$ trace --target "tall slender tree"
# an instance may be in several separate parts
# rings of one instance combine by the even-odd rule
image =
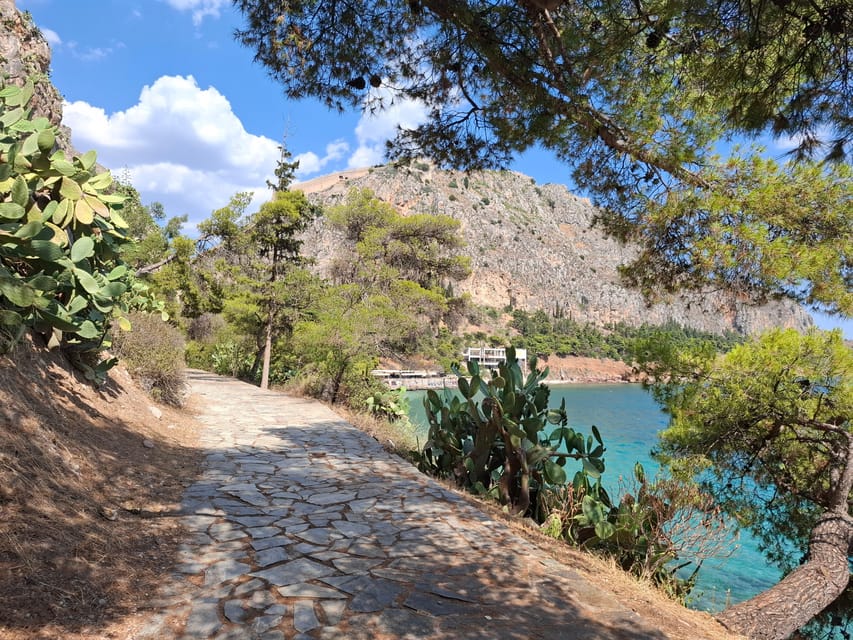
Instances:
[[[263,281],[259,291],[263,307],[266,313],[262,359],[261,388],[268,388],[274,334],[281,309],[279,298],[281,293],[277,284],[289,270],[303,262],[300,252],[302,241],[299,235],[316,215],[318,208],[310,203],[303,192],[288,190],[294,179],[294,174],[299,165],[298,161],[290,161],[291,154],[283,144],[280,159],[275,170],[276,182],[269,185],[274,189],[272,200],[263,204],[258,212],[253,215],[249,223],[248,236],[252,245],[256,246],[258,259],[254,266]],[[292,323],[287,326],[292,330]]]

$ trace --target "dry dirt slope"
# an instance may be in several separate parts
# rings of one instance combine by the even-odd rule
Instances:
[[[185,415],[162,408],[157,410],[123,370],[114,370],[106,387],[98,392],[81,380],[59,356],[27,340],[0,361],[0,639],[35,638],[129,638],[135,621],[135,608],[155,587],[171,567],[180,531],[173,515],[184,484],[193,480],[200,452],[192,447],[197,425]]]

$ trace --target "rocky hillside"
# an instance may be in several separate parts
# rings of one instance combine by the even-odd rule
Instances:
[[[617,268],[631,259],[635,249],[609,238],[591,225],[595,210],[588,200],[571,194],[565,186],[554,184],[537,185],[534,179],[512,171],[461,172],[441,170],[424,161],[405,166],[385,166],[349,171],[313,180],[297,185],[316,201],[328,205],[340,203],[350,188],[369,188],[401,212],[446,214],[460,220],[474,272],[456,290],[469,292],[477,303],[502,308],[508,305],[526,310],[563,308],[573,319],[601,325],[622,321],[632,325],[674,322],[717,334],[729,330],[750,334],[778,326],[805,329],[812,321],[802,308],[787,302],[774,302],[757,308],[719,293],[702,296],[685,294],[649,308],[639,292],[621,286]],[[342,238],[326,228],[321,218],[307,237],[304,250],[318,258],[321,269],[334,254]]]
[[[27,79],[32,80],[36,88],[30,105],[34,113],[47,118],[53,125],[60,126],[62,118],[62,99],[59,93],[49,80],[49,70],[51,55],[50,48],[39,30],[32,21],[28,13],[21,13],[16,8],[14,0],[0,0],[0,83],[11,83],[22,86]],[[70,148],[70,130],[60,127],[61,134],[58,141],[59,146],[68,152]]]

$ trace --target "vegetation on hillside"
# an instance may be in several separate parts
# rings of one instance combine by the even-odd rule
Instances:
[[[539,309],[532,313],[517,309],[512,312],[511,326],[520,335],[512,341],[516,347],[525,348],[537,355],[578,356],[621,360],[629,364],[633,364],[637,341],[644,340],[652,336],[656,339],[667,343],[678,349],[699,341],[711,343],[718,351],[726,351],[745,339],[742,335],[731,332],[724,335],[713,334],[696,330],[671,322],[662,326],[648,325],[632,326],[620,323],[602,329],[590,323],[582,323],[569,318],[562,317],[558,309],[551,315]]]
[[[424,353],[457,357],[446,327],[455,323],[465,311],[466,299],[453,296],[451,283],[468,274],[468,261],[454,252],[459,245],[457,221],[445,216],[402,216],[367,190],[352,192],[343,204],[324,213],[311,206],[299,190],[280,189],[255,213],[249,213],[249,194],[236,194],[228,205],[215,211],[198,226],[201,235],[195,240],[166,232],[155,216],[159,207],[134,207],[136,228],[143,229],[139,245],[157,248],[145,255],[149,265],[139,268],[188,337],[187,356],[190,364],[263,383],[265,353],[268,361],[266,378],[277,385],[291,380],[310,393],[334,402],[345,401],[358,408],[381,387],[367,372],[377,367],[380,356],[409,357]],[[318,278],[299,252],[299,231],[315,215],[326,215],[330,224],[346,237],[346,252],[336,257],[329,280]]]

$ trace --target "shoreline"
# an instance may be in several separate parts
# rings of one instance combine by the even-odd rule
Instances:
[[[539,361],[541,367],[549,369],[549,375],[543,382],[549,385],[600,384],[631,384],[641,382],[629,364],[617,360],[572,356],[561,357],[551,356]],[[441,376],[405,378],[389,378],[383,380],[390,390],[404,387],[408,390],[420,390],[449,388],[456,389],[456,376]]]

